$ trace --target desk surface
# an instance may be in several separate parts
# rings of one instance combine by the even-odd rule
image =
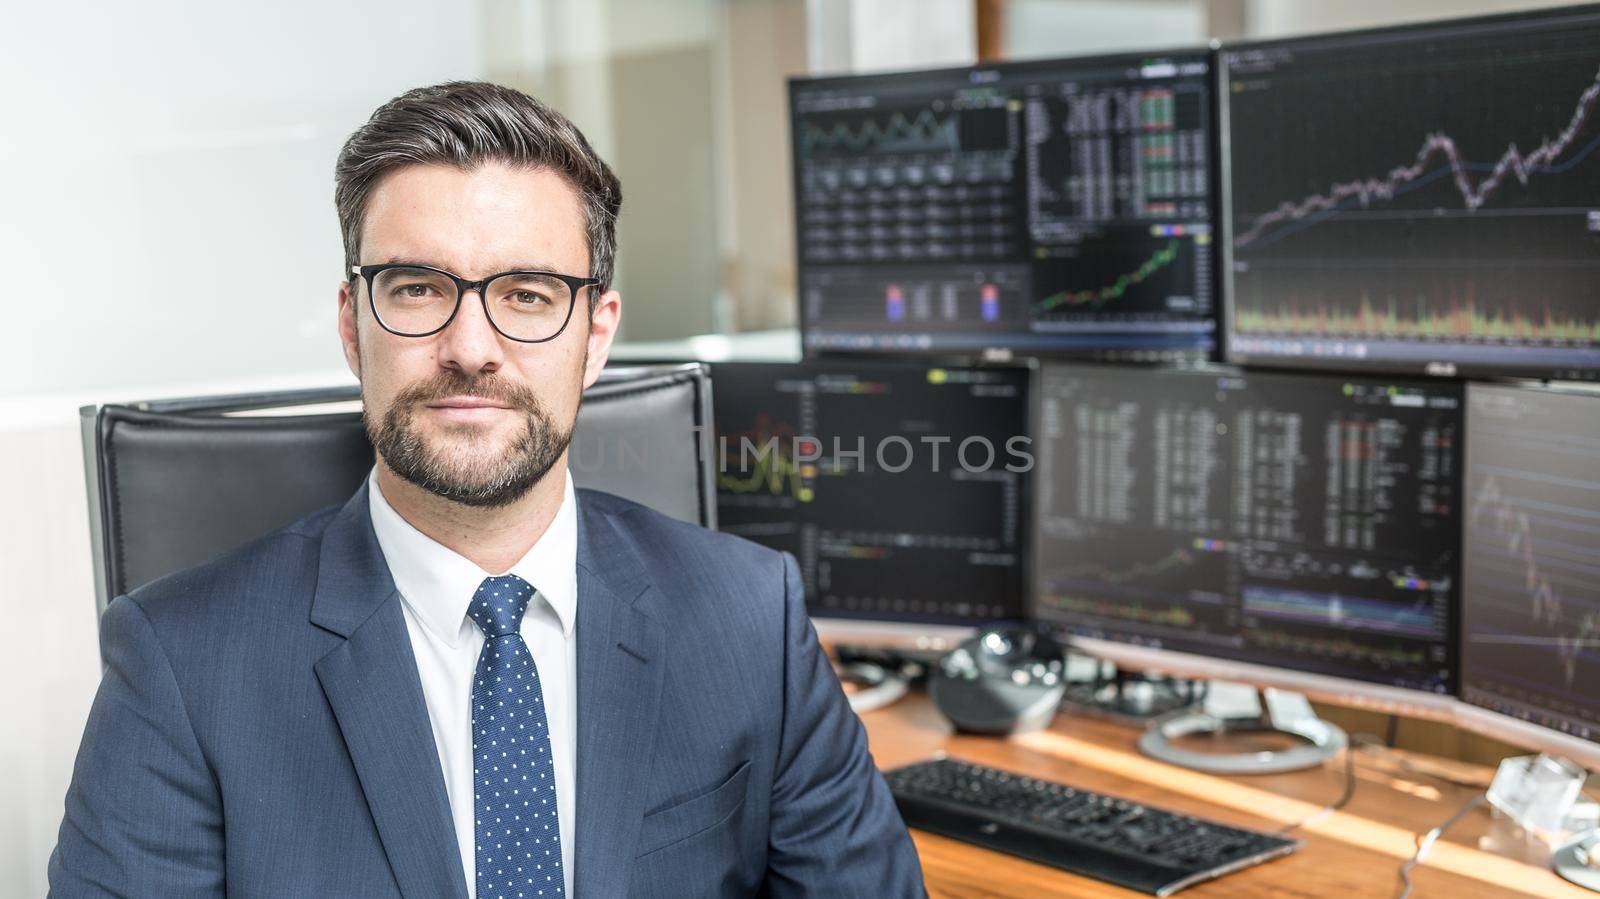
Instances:
[[[1271,830],[1302,819],[1337,799],[1345,785],[1343,760],[1312,770],[1276,775],[1224,777],[1183,770],[1143,756],[1134,746],[1138,728],[1091,717],[1060,715],[1051,729],[1008,739],[955,735],[922,691],[914,690],[899,702],[862,716],[876,762],[885,769],[921,760],[942,749],[951,756],[1247,827]],[[1292,855],[1187,889],[1180,897],[1380,897],[1397,895],[1402,885],[1397,870],[1414,851],[1415,837],[1449,818],[1475,791],[1436,778],[1403,770],[1393,754],[1359,751],[1356,760],[1357,788],[1345,808],[1295,832],[1305,843]],[[1526,896],[1595,899],[1595,894],[1569,884],[1547,869],[1548,849],[1525,839],[1504,820],[1495,820],[1483,804],[1454,825],[1412,873],[1415,899]],[[1140,896],[1144,895],[914,829],[929,892],[934,897]],[[1488,770],[1461,765],[1467,777],[1488,779]]]

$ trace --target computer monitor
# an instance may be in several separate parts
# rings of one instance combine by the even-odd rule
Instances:
[[[849,361],[798,363],[720,363],[712,365],[719,529],[796,555],[813,617],[831,620],[833,632],[895,643],[897,637],[962,636],[974,626],[1023,619],[1031,447],[1029,442],[1030,368]]]
[[[1458,589],[1458,508],[1462,389],[1457,383],[1256,372],[1217,366],[1166,369],[1047,364],[1040,371],[1034,611],[1038,619],[1058,625],[1087,651],[1132,666],[1292,689],[1320,696],[1447,714],[1456,679],[1454,614]]]
[[[1586,380],[1600,376],[1600,150],[1600,7],[1592,6],[1229,46],[1219,53],[1227,352],[1230,362],[1447,375],[1510,374]]]
[[[1600,769],[1600,621],[1600,393],[1472,383],[1469,387],[1465,468],[1462,673],[1463,724]]]
[[[1204,358],[1215,349],[1213,101],[1210,51],[1200,48],[1175,52],[997,64],[932,71],[790,80],[800,318],[805,354],[946,352],[1144,358]]]

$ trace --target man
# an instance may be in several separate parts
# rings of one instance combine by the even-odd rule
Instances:
[[[673,521],[615,496],[572,489],[565,464],[581,392],[603,369],[621,312],[612,277],[620,185],[573,125],[533,98],[492,84],[454,83],[413,91],[383,106],[342,148],[335,179],[348,276],[339,289],[339,335],[363,394],[366,425],[379,457],[367,482],[343,507],[326,509],[203,566],[169,576],[113,601],[101,622],[105,673],[84,736],[48,876],[58,896],[484,897],[899,896],[922,894],[917,855],[808,622],[793,557]]]

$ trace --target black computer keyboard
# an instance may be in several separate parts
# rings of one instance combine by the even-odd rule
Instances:
[[[1298,841],[1225,825],[1055,783],[943,757],[889,771],[885,776],[907,825],[1161,897],[1196,883],[1294,851]]]

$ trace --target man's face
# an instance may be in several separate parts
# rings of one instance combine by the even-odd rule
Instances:
[[[403,337],[388,332],[374,320],[363,278],[341,286],[339,328],[347,360],[362,385],[367,430],[384,462],[402,478],[437,495],[473,507],[499,507],[519,499],[565,456],[583,387],[594,382],[605,362],[620,313],[620,297],[609,291],[589,315],[587,287],[577,295],[567,328],[555,339],[535,344],[515,342],[495,331],[476,292],[464,294],[457,315],[443,331],[426,337]],[[364,225],[360,265],[410,261],[443,269],[471,281],[511,270],[543,270],[587,277],[589,262],[583,212],[577,192],[563,177],[549,171],[517,169],[493,163],[468,172],[445,166],[412,165],[385,175],[369,197]]]

